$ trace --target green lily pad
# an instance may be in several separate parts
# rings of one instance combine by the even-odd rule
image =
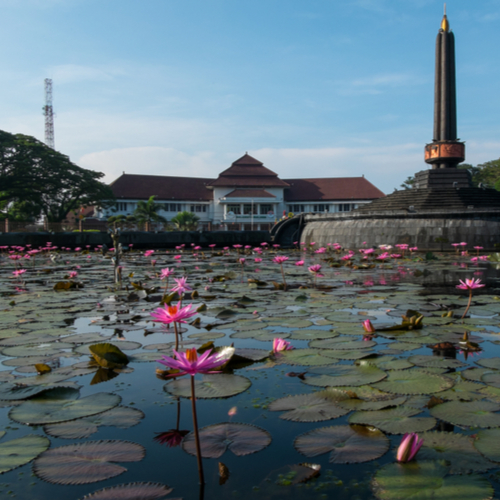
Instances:
[[[122,368],[129,363],[128,357],[115,345],[108,343],[102,343],[98,344],[94,344],[87,346],[94,359],[100,366],[106,369]]]
[[[439,397],[446,400],[454,400],[471,401],[484,398],[484,394],[477,391],[481,390],[484,386],[480,384],[469,381],[459,381],[450,389],[439,393]]]
[[[280,416],[281,419],[299,422],[315,422],[333,419],[347,414],[349,411],[339,406],[327,398],[321,396],[321,393],[313,393],[311,394],[305,394],[290,396],[273,401],[268,407],[269,411],[286,411],[286,413]],[[346,394],[344,397],[348,397]]]
[[[15,357],[42,356],[48,356],[56,354],[64,349],[73,349],[73,344],[62,342],[52,342],[50,343],[43,343],[36,345],[25,345],[9,347],[5,347],[1,352],[4,356]]]
[[[366,341],[360,340],[351,340],[345,337],[338,337],[336,338],[327,339],[319,340],[314,340],[309,343],[309,347],[313,348],[328,349],[343,350],[366,349],[377,345],[377,342],[370,340]]]
[[[386,465],[377,471],[371,487],[376,497],[381,500],[424,500],[428,499],[443,500],[459,499],[476,500],[490,500],[493,496],[493,489],[490,483],[480,475],[475,474],[463,476],[447,476],[449,470],[444,461],[419,461],[402,464],[394,463]]]
[[[324,387],[336,387],[349,385],[350,386],[360,386],[377,382],[387,377],[386,373],[376,367],[371,365],[358,367],[359,366],[335,365],[334,366],[311,370],[309,374],[304,378],[303,382],[309,385]],[[312,373],[318,373],[320,376],[313,376]]]
[[[474,448],[475,443],[472,437],[461,434],[450,432],[428,432],[418,435],[423,441],[423,445],[418,453],[417,460],[445,460],[450,467],[449,474],[468,474],[472,472],[483,472],[498,466],[485,458]]]
[[[121,399],[118,395],[107,393],[97,393],[78,399],[64,400],[66,399],[36,398],[25,402],[10,411],[9,416],[14,421],[28,425],[38,425],[49,424],[68,421],[101,413],[115,407],[120,403]]]
[[[408,361],[418,366],[425,367],[452,368],[457,368],[461,367],[466,366],[465,363],[455,359],[452,359],[439,356],[425,355],[416,355],[408,358]]]
[[[292,350],[279,352],[279,362],[291,365],[312,366],[316,366],[329,365],[336,362],[336,361],[323,355],[324,354],[321,350],[315,349],[296,349]]]
[[[114,477],[126,471],[125,467],[117,465],[112,462],[133,462],[140,461],[145,455],[145,449],[139,444],[125,441],[111,440],[93,441],[54,448],[46,451],[36,459],[33,465],[33,471],[40,478],[52,484],[63,484],[72,485],[93,483]]]
[[[98,431],[98,426],[111,426],[124,429],[137,425],[144,416],[143,412],[137,409],[129,407],[118,406],[109,410],[91,417],[83,418],[51,425],[44,426],[45,433],[51,436],[64,439],[79,439],[86,438]]]
[[[476,439],[473,442],[474,447],[483,455],[494,462],[500,462],[500,429],[497,428],[481,430],[477,433]],[[494,465],[496,468],[497,464]]]
[[[386,380],[381,381],[374,385],[377,389],[397,394],[407,395],[430,394],[446,390],[452,387],[454,383],[451,379],[437,375],[432,374],[425,371],[413,368],[409,370],[394,371],[390,371]]]
[[[378,429],[372,429],[361,426],[352,426],[344,425],[318,428],[301,435],[296,438],[294,442],[294,446],[299,452],[308,457],[313,457],[327,453],[330,453],[329,460],[330,463],[344,464],[349,463],[362,463],[377,459],[386,453],[390,445],[388,438]]]
[[[267,447],[271,442],[271,435],[265,430],[261,428],[250,424],[236,423],[229,422],[212,425],[199,429],[199,434],[201,453],[202,457],[209,458],[218,458],[223,455],[227,449],[237,456],[244,456],[258,452]],[[182,444],[183,450],[192,455],[196,455],[196,446],[193,432],[183,439]]]
[[[313,329],[298,329],[290,332],[290,339],[297,340],[315,340],[331,338],[337,337],[339,335],[337,332],[325,330]]]
[[[431,415],[454,425],[487,428],[500,426],[500,414],[494,412],[500,411],[500,405],[492,402],[482,401],[465,402],[459,401],[451,401],[437,405],[430,409]]]
[[[422,411],[411,407],[401,406],[397,407],[375,411],[358,411],[352,414],[349,418],[349,424],[356,424],[371,425],[385,432],[392,434],[399,434],[415,432],[422,432],[432,429],[436,424],[436,419],[427,417],[413,417]]]
[[[0,474],[4,473],[26,464],[35,458],[41,453],[48,449],[50,442],[46,437],[35,435],[28,435],[21,438],[11,440],[0,444]]]
[[[247,390],[251,386],[251,382],[248,378],[238,375],[224,374],[203,375],[202,380],[195,380],[195,394],[197,399],[226,398],[239,394]],[[190,377],[184,377],[172,381],[164,385],[164,390],[176,396],[191,398],[191,386]]]
[[[173,489],[160,483],[141,482],[122,484],[101,489],[83,497],[81,500],[156,500],[161,498],[173,491]],[[181,500],[172,498],[169,500]]]

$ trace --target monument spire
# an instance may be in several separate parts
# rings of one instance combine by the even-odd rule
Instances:
[[[446,3],[443,17],[436,41],[435,80],[434,105],[434,125],[433,142],[425,146],[425,161],[432,165],[432,169],[445,168],[454,168],[465,159],[465,145],[457,139],[456,85],[455,54],[455,39],[446,14]]]

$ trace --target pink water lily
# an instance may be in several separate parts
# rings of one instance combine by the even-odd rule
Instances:
[[[465,282],[463,280],[459,280],[461,284],[460,285],[456,285],[456,289],[457,288],[464,290],[471,290],[483,287],[485,286],[485,284],[481,284],[481,280],[472,278],[473,279],[466,279]]]
[[[317,264],[311,266],[307,269],[312,273],[315,274],[319,273],[322,267],[321,265]]]
[[[405,463],[411,461],[416,455],[423,444],[423,439],[419,439],[417,433],[406,433],[403,438],[397,452],[397,461]]]
[[[191,304],[181,308],[180,303],[176,306],[165,305],[165,308],[159,308],[150,314],[156,321],[167,324],[174,323],[186,323],[185,319],[186,320],[190,318],[196,314],[196,312]]]
[[[291,350],[295,348],[287,341],[281,338],[275,338],[273,341],[273,352],[276,353],[286,350]]]
[[[365,331],[365,332],[370,333],[375,333],[376,330],[369,319],[368,319],[362,322],[362,324]]]
[[[175,272],[174,268],[168,269],[170,268],[161,269],[160,280],[162,280],[169,277],[170,276]]]
[[[276,256],[273,258],[273,262],[280,264],[282,264],[288,260],[290,258],[286,256]]]
[[[190,291],[192,291],[192,288],[188,285],[187,284],[187,277],[183,277],[178,279],[174,278],[174,280],[176,284],[171,290],[172,292],[176,292],[180,295],[181,295],[185,292]]]
[[[179,370],[181,372],[169,375],[177,377],[187,374],[193,376],[198,373],[206,374],[213,373],[220,373],[212,370],[222,365],[227,361],[227,356],[218,353],[211,355],[210,354],[212,350],[210,349],[206,351],[198,357],[197,350],[194,348],[190,349],[187,349],[185,353],[180,353],[173,349],[176,359],[164,355],[158,362],[172,369]]]

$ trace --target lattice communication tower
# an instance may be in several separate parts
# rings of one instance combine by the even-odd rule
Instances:
[[[44,80],[45,86],[45,105],[43,108],[43,113],[45,117],[45,143],[54,150],[54,127],[52,99],[52,79],[47,78]]]

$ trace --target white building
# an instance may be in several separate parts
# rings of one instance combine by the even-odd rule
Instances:
[[[194,212],[200,219],[200,226],[204,228],[223,228],[247,230],[268,230],[283,214],[309,212],[337,212],[348,211],[386,195],[363,177],[333,178],[281,179],[259,161],[246,154],[221,173],[217,179],[183,177],[124,174],[112,183],[111,187],[117,199],[116,209],[101,210],[98,215],[101,219],[120,214],[129,215],[133,213],[139,200],[147,200],[151,195],[155,195],[155,202],[162,204],[164,209],[158,212],[168,220],[183,211]]]

